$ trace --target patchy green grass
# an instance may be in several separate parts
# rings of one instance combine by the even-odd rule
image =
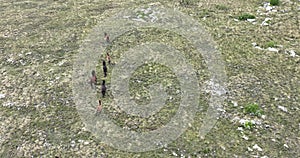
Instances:
[[[271,47],[273,48],[278,44],[274,41],[268,41],[270,42],[266,43],[266,48]]]
[[[247,13],[245,13],[241,15],[237,18],[240,20],[254,19],[255,19],[255,16],[251,14]]]
[[[299,157],[299,123],[300,81],[299,57],[292,57],[284,53],[275,53],[253,48],[251,43],[255,42],[263,47],[268,41],[275,41],[283,46],[280,52],[293,49],[299,56],[300,44],[298,2],[281,3],[276,13],[262,14],[257,13],[262,1],[255,0],[243,1],[237,0],[223,1],[219,0],[205,1],[199,0],[157,1],[151,0],[146,2],[158,2],[167,7],[175,8],[191,16],[202,25],[211,35],[223,56],[228,77],[227,101],[223,106],[223,112],[212,130],[203,138],[199,137],[199,131],[204,123],[205,113],[208,107],[209,94],[201,94],[200,98],[199,111],[191,125],[180,137],[170,144],[158,150],[141,153],[132,153],[118,150],[100,142],[91,133],[86,131],[74,104],[72,90],[72,65],[81,44],[85,38],[100,21],[114,13],[115,9],[125,9],[132,6],[145,4],[145,0],[129,1],[120,0],[104,1],[76,1],[72,0],[42,1],[35,0],[29,1],[1,1],[0,8],[0,93],[5,94],[5,98],[0,99],[0,157],[154,157],[175,157],[175,155],[189,157],[249,157],[253,156],[262,157]],[[160,83],[165,84],[171,83],[168,93],[176,99],[170,102],[156,115],[149,119],[130,116],[123,112],[110,107],[113,95],[103,99],[105,109],[117,125],[130,128],[139,132],[150,131],[164,125],[171,118],[178,108],[177,102],[180,98],[174,93],[178,88],[178,83],[171,71],[163,65],[155,64],[146,64],[134,73],[130,83],[130,92],[137,102],[143,104],[149,102],[147,87],[159,79],[152,79],[148,72],[156,70],[158,76],[166,75],[166,80]],[[186,39],[170,30],[161,30],[153,28],[141,28],[130,31],[116,39],[108,49],[112,52],[112,60],[117,62],[121,54],[130,48],[147,41],[163,42],[171,45],[181,52],[198,70],[199,82],[203,84],[209,77],[203,58],[195,51],[191,43]],[[242,139],[236,120],[247,117],[258,119],[262,124],[245,124],[244,128],[253,130],[244,130],[244,134],[248,136],[249,140]],[[232,19],[239,16],[243,21],[254,16],[258,24],[243,23]],[[259,22],[268,17],[273,18],[268,26],[261,26]],[[263,152],[247,150],[256,143],[262,148]],[[133,84],[138,78],[145,79],[145,83]],[[97,64],[97,74],[102,74],[101,64]],[[251,116],[264,112],[265,118]],[[288,109],[286,113],[277,107],[282,105]],[[248,103],[257,103],[247,105],[243,111],[239,106]],[[238,107],[229,105],[231,101],[237,101]],[[106,83],[110,84],[109,76]],[[110,73],[113,66],[109,66]]]
[[[270,4],[274,6],[278,6],[280,3],[280,1],[278,0],[270,0]]]
[[[263,114],[263,111],[259,108],[258,104],[254,103],[253,103],[246,105],[246,107],[244,109],[245,113],[251,114],[252,115],[259,116]]]
[[[246,121],[243,126],[245,126],[243,127],[250,130],[254,128],[255,124],[254,124],[250,121]]]

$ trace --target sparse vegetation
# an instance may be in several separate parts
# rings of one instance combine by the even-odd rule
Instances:
[[[270,0],[270,4],[274,6],[278,6],[280,2],[278,1],[280,0]]]
[[[190,6],[196,4],[197,0],[181,0],[179,1],[180,5],[185,6]]]
[[[266,48],[271,47],[275,48],[273,47],[275,47],[277,43],[275,41],[271,41],[266,44]]]
[[[299,55],[300,38],[297,2],[280,5],[277,12],[266,12],[266,8],[261,8],[262,1],[226,0],[181,0],[182,5],[178,5],[180,1],[164,0],[153,1],[137,0],[133,1],[117,0],[103,0],[87,2],[80,0],[60,0],[50,1],[32,0],[28,1],[6,0],[0,2],[0,95],[5,94],[0,99],[0,157],[118,157],[123,158],[142,157],[202,157],[299,157],[299,124],[300,120],[299,111],[300,95],[298,82],[300,78],[299,67],[299,57],[292,57],[284,53],[275,53],[254,48],[250,43],[255,42],[260,47],[271,46],[278,44],[283,45],[282,52],[293,50]],[[212,37],[222,55],[226,70],[227,78],[227,90],[226,94],[228,98],[221,109],[221,114],[215,125],[204,137],[200,137],[199,132],[203,125],[210,123],[204,121],[208,107],[210,96],[205,90],[201,88],[199,110],[188,128],[184,133],[169,144],[162,144],[163,148],[152,151],[137,153],[121,151],[101,142],[91,132],[87,131],[75,105],[72,89],[72,81],[73,63],[79,52],[80,45],[85,41],[88,34],[93,32],[94,27],[105,18],[129,7],[155,2],[155,4],[180,10],[185,14],[190,15],[206,29]],[[180,87],[171,70],[158,64],[146,64],[134,72],[129,84],[131,96],[138,103],[149,103],[149,92],[146,87],[156,82],[165,85],[169,85],[166,90],[170,98],[160,112],[149,118],[141,118],[128,115],[122,111],[118,111],[110,105],[113,97],[110,91],[110,78],[107,79],[108,91],[108,97],[103,100],[103,110],[114,120],[116,125],[123,127],[128,127],[137,132],[146,132],[157,129],[167,123],[177,111],[181,93],[175,93]],[[205,87],[205,81],[209,80],[208,66],[199,52],[194,50],[192,41],[169,30],[149,28],[132,29],[116,38],[111,34],[112,43],[109,48],[113,62],[116,62],[122,53],[136,45],[146,42],[157,42],[166,44],[174,47],[183,54],[192,65],[202,65],[196,68],[196,74],[200,81],[201,87]],[[247,149],[255,144],[262,148],[264,152],[251,151]],[[242,20],[256,18],[257,24],[239,21],[239,14]],[[96,66],[96,74],[102,79],[101,64]],[[258,120],[261,124],[252,122],[238,123],[242,119]],[[260,25],[265,18],[273,18],[269,25]],[[249,138],[247,141],[240,137],[242,131]],[[237,101],[236,107],[229,105],[232,101]],[[166,80],[161,80],[155,76],[164,76]],[[113,66],[109,66],[108,70],[110,75]],[[256,103],[242,104],[250,100]],[[288,110],[277,109],[281,105]],[[147,14],[141,13],[140,16],[146,18]],[[205,42],[205,37],[199,37]],[[137,84],[137,80],[144,82]],[[282,145],[288,145],[288,149]]]
[[[246,114],[247,113],[253,115],[259,116],[263,114],[263,111],[259,108],[258,104],[254,103],[250,103],[252,104],[248,104],[245,108],[244,110]]]
[[[225,5],[217,4],[216,7],[219,11],[220,10],[226,11],[230,8],[229,7]]]
[[[244,128],[249,129],[250,130],[254,128],[255,124],[254,124],[250,121],[246,121],[244,124]]]
[[[245,13],[241,15],[237,18],[240,20],[254,19],[255,19],[255,16],[251,14],[247,13]]]

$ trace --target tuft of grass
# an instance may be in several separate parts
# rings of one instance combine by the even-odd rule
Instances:
[[[197,2],[194,0],[181,0],[179,1],[180,5],[185,6],[193,5]]]
[[[267,49],[269,47],[275,47],[277,43],[274,41],[270,41],[267,43],[266,44]]]
[[[279,0],[270,0],[270,4],[274,6],[278,6],[279,4]]]
[[[246,113],[257,116],[259,116],[263,114],[263,111],[259,108],[258,104],[252,103],[250,104],[248,104],[245,108],[244,110],[245,112]]]
[[[241,15],[237,18],[240,20],[254,19],[255,19],[255,16],[247,13],[245,13]]]
[[[216,7],[218,10],[222,10],[226,11],[229,10],[229,7],[228,7],[224,5],[216,5]]]
[[[249,129],[250,130],[254,128],[252,127],[256,126],[250,121],[246,121],[244,124],[244,128]]]
[[[203,151],[204,154],[208,154],[211,150],[209,148],[205,148]]]
[[[149,15],[153,12],[147,13],[147,14],[142,11],[137,11],[136,15],[137,14],[136,16],[141,18],[145,20],[148,16],[149,18]]]

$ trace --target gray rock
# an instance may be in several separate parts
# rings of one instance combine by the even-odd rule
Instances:
[[[262,151],[262,148],[260,147],[256,144],[253,146],[253,149],[260,151]]]
[[[5,94],[0,94],[0,99],[1,99],[5,98]]]
[[[278,106],[278,108],[285,112],[287,112],[288,111],[286,107],[280,106]]]
[[[279,52],[279,50],[278,49],[269,47],[270,48],[267,48],[268,51],[275,52]]]

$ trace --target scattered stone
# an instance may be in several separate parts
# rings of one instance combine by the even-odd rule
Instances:
[[[45,80],[45,82],[50,80],[52,78],[48,79],[49,76],[46,76],[49,74],[43,74],[42,70],[41,72],[42,76],[41,79]],[[290,54],[286,56],[290,56],[293,57],[297,56],[295,51],[293,50],[287,52]],[[0,94],[0,99],[7,98],[14,98],[10,96],[12,95],[5,96],[5,94]],[[257,49],[263,50],[263,48],[259,47],[256,43],[252,43],[253,47],[254,47]],[[51,94],[54,91],[51,91],[51,93],[49,93],[49,98],[45,99],[45,101],[52,101]],[[85,141],[79,140],[78,141],[79,142],[84,142],[83,145],[93,144],[93,143]],[[71,146],[74,147],[77,145],[77,141],[73,141],[75,140],[71,141]],[[273,7],[269,6],[266,6],[266,10],[269,11],[274,10]],[[50,148],[52,149],[48,151],[58,151],[58,153],[60,149],[54,149],[58,147],[54,145],[56,147]],[[239,107],[238,102],[234,101],[236,102],[232,102],[234,107]],[[41,86],[37,80],[36,88],[43,87],[44,87],[42,84]],[[178,155],[176,153],[177,151],[176,151],[171,152],[174,156],[182,155],[178,153]],[[63,61],[58,63],[58,66],[63,66],[64,64],[64,62]],[[243,135],[242,138],[246,140],[250,139],[247,136]],[[6,104],[3,104],[9,106],[10,104],[13,105],[13,104],[17,105],[20,103],[10,103]],[[13,58],[9,58],[10,63],[11,62],[14,62],[15,59]],[[252,150],[251,146],[247,148],[249,151],[253,151],[254,148],[254,146]],[[246,20],[253,23],[255,19],[250,19]],[[238,127],[237,130],[242,131],[243,131],[243,129],[242,127]],[[25,63],[25,59],[24,61],[20,60],[20,63],[24,65]],[[279,106],[280,109],[287,112],[287,110],[285,107],[281,107],[284,109],[281,109]],[[155,17],[151,15],[149,15],[149,18],[154,19],[155,19]],[[282,145],[286,148],[288,148],[290,147],[286,144]],[[32,53],[30,52],[29,52],[24,55],[31,55]],[[45,143],[44,146],[48,146],[51,144]],[[266,21],[264,25],[268,25],[270,24]],[[27,150],[26,148],[26,152],[30,151],[30,150],[29,146]],[[149,14],[149,10],[146,10],[145,13]],[[21,82],[16,82],[16,84],[21,83],[24,81],[19,81]],[[264,119],[265,119],[265,115],[260,116]],[[222,149],[225,150],[225,147],[221,146]],[[33,92],[30,90],[28,90],[28,93]],[[238,19],[234,19],[234,21],[239,21]],[[168,149],[163,149],[164,151],[168,151]],[[277,141],[274,139],[272,139],[273,142]],[[36,91],[39,92],[43,93],[43,91]],[[23,94],[24,98],[28,96],[24,95]],[[4,62],[6,58],[3,57],[4,61],[3,59]],[[273,126],[275,127],[278,125],[276,124]],[[79,152],[86,152],[83,150]],[[267,156],[262,156],[265,158],[267,158]],[[39,76],[37,72],[37,75],[34,77]],[[34,100],[33,102],[39,102]],[[300,128],[300,122],[299,124],[299,130]],[[27,140],[25,136],[24,140]],[[281,140],[281,138],[278,138],[278,140]],[[47,54],[46,58],[49,57]],[[36,55],[36,53],[34,53],[32,54]],[[52,90],[50,86],[50,88],[48,89]],[[48,103],[51,105],[52,105],[52,103]],[[236,121],[237,121],[240,119],[238,118]],[[6,118],[2,119],[5,120],[6,120]],[[85,128],[82,129],[85,131]],[[2,128],[0,131],[3,131]],[[28,86],[30,85],[24,84]],[[178,89],[178,93],[180,93],[179,91]],[[5,93],[7,92],[3,92],[1,93]],[[270,125],[266,125],[266,127],[268,126]],[[34,131],[37,129],[33,129]],[[291,147],[292,149],[292,145],[291,143]],[[260,147],[258,148],[262,150]],[[206,17],[202,18],[205,19]],[[272,123],[271,119],[270,122]],[[256,143],[260,144],[259,142]],[[67,63],[66,61],[65,65]],[[239,104],[241,104],[240,101]],[[235,114],[236,113],[232,114],[235,115]],[[52,116],[48,117],[51,118],[51,117]],[[31,142],[27,143],[30,144],[30,143]],[[53,64],[48,64],[51,65]],[[43,68],[45,67],[40,67]],[[53,76],[52,74],[51,77]],[[16,93],[18,92],[13,92]],[[14,131],[16,130],[11,130]],[[25,144],[28,142],[24,143]],[[272,157],[271,154],[270,156]],[[299,53],[298,51],[297,53]],[[28,61],[27,59],[26,61]],[[49,61],[48,59],[47,61]],[[33,64],[35,64],[34,62]],[[58,77],[57,79],[59,79]],[[14,101],[13,99],[12,101]],[[287,106],[286,104],[285,106]],[[292,110],[291,108],[290,110]],[[13,122],[12,124],[14,124]],[[16,125],[18,125],[17,123]],[[295,127],[294,125],[293,127]],[[7,133],[9,133],[8,131]],[[8,138],[7,140],[9,140]],[[45,90],[46,92],[46,89]],[[54,96],[55,98],[55,95]],[[297,126],[297,123],[296,124]],[[21,144],[21,141],[20,142]],[[229,147],[230,149],[230,146]]]
[[[252,124],[256,124],[255,120],[252,120],[242,119],[238,122],[243,125],[247,122],[251,122]]]
[[[253,42],[255,43],[250,43],[254,46],[252,47],[258,46],[257,43]]]
[[[161,5],[161,3],[159,2],[152,2],[154,3],[150,3],[147,5],[152,6]]]
[[[206,86],[205,91],[207,93],[209,93],[213,95],[217,95],[222,96],[220,95],[226,94],[226,91],[223,86],[218,83],[213,79],[209,80],[211,81],[207,81],[205,82]]]
[[[14,60],[11,58],[10,58],[6,60],[8,61],[6,62],[13,63],[14,63]]]
[[[268,26],[271,19],[272,20],[271,18],[270,18],[266,18],[262,23],[261,25],[266,26]]]
[[[255,22],[255,19],[247,19],[248,22],[253,22],[251,23]]]
[[[172,155],[176,157],[178,156],[176,152],[172,151]]]
[[[63,60],[61,61],[56,65],[61,66],[66,62]]]
[[[128,19],[132,16],[123,16],[124,19]]]
[[[246,140],[250,140],[249,139],[247,136],[243,135],[242,138]]]
[[[266,49],[264,49],[258,46],[258,44],[254,42],[255,43],[251,43],[254,48],[261,50],[266,50],[271,52],[275,52],[278,53],[279,51],[279,49],[271,47],[269,47]],[[292,57],[296,57],[298,56],[296,52],[293,50],[285,50],[285,52],[284,50],[285,54],[290,55]],[[276,45],[276,47],[283,48],[283,45]],[[278,99],[278,98],[274,98],[276,102]]]
[[[33,52],[29,52],[24,55],[31,55],[32,53]]]
[[[277,52],[278,54],[279,50],[275,48],[270,47],[268,48],[267,49],[267,50],[273,52]]]
[[[226,112],[226,110],[222,108],[217,108],[217,111],[224,113]]]
[[[248,151],[252,152],[253,150],[253,148],[252,150],[249,146],[248,149]]]
[[[259,147],[256,143],[253,147],[254,150],[262,151],[262,149],[263,148]]]
[[[275,6],[271,6],[271,4],[269,3],[264,3],[263,8],[266,8],[264,9],[268,12],[277,12],[276,8],[275,10],[276,7]]]
[[[240,119],[239,123],[242,124],[243,124],[248,120],[243,119]]]
[[[260,125],[261,125],[261,121],[259,120],[253,120],[251,121],[253,124]]]
[[[274,142],[276,142],[276,139],[272,138],[274,139],[270,139]]]
[[[278,108],[285,112],[287,112],[288,111],[286,107],[280,106],[278,106]]]
[[[11,102],[6,102],[5,104],[4,102],[2,106],[6,107],[10,107],[15,105],[15,103]]]
[[[90,143],[86,141],[85,143],[84,141],[84,145],[88,145]]]
[[[243,131],[243,128],[242,127],[238,127],[237,130],[239,131]]]
[[[231,121],[231,122],[235,122],[241,119],[237,116],[235,116]]]
[[[234,107],[237,107],[238,105],[239,104],[235,101],[232,101]]]
[[[132,20],[140,22],[147,22],[145,20],[138,18],[133,18]]]
[[[220,145],[221,149],[225,151],[226,149],[227,148],[222,145]]]
[[[290,50],[289,52],[291,57],[296,57],[297,56],[295,51],[294,50]]]
[[[5,94],[0,94],[0,99],[1,99],[5,98]]]
[[[265,7],[266,11],[271,11],[273,8],[274,7],[268,6]]]
[[[258,46],[253,47],[260,50],[262,50],[264,49]]]

